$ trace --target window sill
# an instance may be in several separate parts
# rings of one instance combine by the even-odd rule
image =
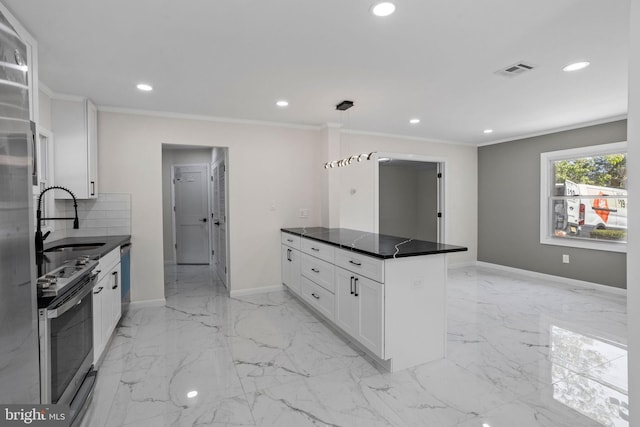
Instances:
[[[595,241],[569,237],[548,237],[540,240],[541,244],[558,246],[571,247],[585,249],[613,252],[626,253],[627,251],[627,243],[611,241],[612,242],[604,241]]]

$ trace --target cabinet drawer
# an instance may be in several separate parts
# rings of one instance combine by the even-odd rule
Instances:
[[[350,251],[348,251],[341,249],[337,249],[335,264],[341,267],[369,278],[378,282],[383,283],[384,281],[384,260],[371,257]]]
[[[327,244],[321,243],[317,241],[305,238],[301,238],[301,243],[302,251],[309,254],[328,262],[334,264],[334,257],[335,247]]]
[[[330,320],[333,321],[334,317],[334,295],[315,283],[303,276],[301,283],[301,289],[302,297],[313,307],[325,316]]]
[[[300,240],[301,240],[300,236],[295,235],[289,233],[281,232],[281,240],[282,244],[286,245],[295,249],[300,249]]]
[[[321,286],[330,292],[334,294],[334,277],[335,269],[334,265],[305,253],[302,256],[302,267],[301,271],[304,276]]]
[[[120,262],[120,249],[121,248],[117,247],[107,254],[100,257],[98,267],[97,265],[97,270],[101,270],[98,276],[98,281],[102,280],[103,277],[110,272],[114,265]]]

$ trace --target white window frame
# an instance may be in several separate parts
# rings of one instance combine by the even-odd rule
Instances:
[[[615,252],[627,252],[627,242],[603,241],[599,241],[586,239],[566,237],[559,237],[551,235],[550,212],[551,183],[555,181],[554,170],[552,166],[554,161],[594,156],[627,152],[627,141],[619,142],[541,153],[540,190],[540,243],[543,244],[599,250]]]

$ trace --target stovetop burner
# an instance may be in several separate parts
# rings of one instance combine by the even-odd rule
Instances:
[[[65,292],[69,287],[77,282],[96,267],[99,262],[91,260],[89,256],[82,256],[74,260],[67,261],[61,266],[37,279],[38,298],[46,298],[55,297]]]

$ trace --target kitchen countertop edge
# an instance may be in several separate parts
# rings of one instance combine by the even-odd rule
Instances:
[[[426,255],[434,255],[439,254],[460,252],[469,251],[466,247],[443,244],[444,249],[428,250],[418,250],[406,252],[398,252],[394,254],[383,254],[350,245],[346,245],[339,242],[332,241],[322,237],[306,232],[300,228],[281,228],[281,231],[291,234],[317,241],[347,250],[359,253],[381,259],[389,259],[410,257]],[[328,232],[330,230],[344,230],[361,233],[367,236],[383,236],[379,234],[347,229],[332,229],[321,227],[312,227],[311,230],[323,230]],[[400,245],[408,240],[416,242],[424,242],[417,239],[408,239],[396,236],[384,236],[388,238],[396,238]],[[430,244],[435,242],[426,242]]]
[[[104,242],[105,244],[98,248],[86,250],[80,250],[64,253],[57,252],[45,253],[47,266],[46,270],[50,271],[58,267],[68,261],[84,255],[94,259],[98,259],[104,256],[113,250],[126,243],[130,242],[132,236],[128,235],[115,235],[113,236],[97,236],[75,237],[68,237],[48,242],[44,245],[45,250],[55,246],[83,243]]]

